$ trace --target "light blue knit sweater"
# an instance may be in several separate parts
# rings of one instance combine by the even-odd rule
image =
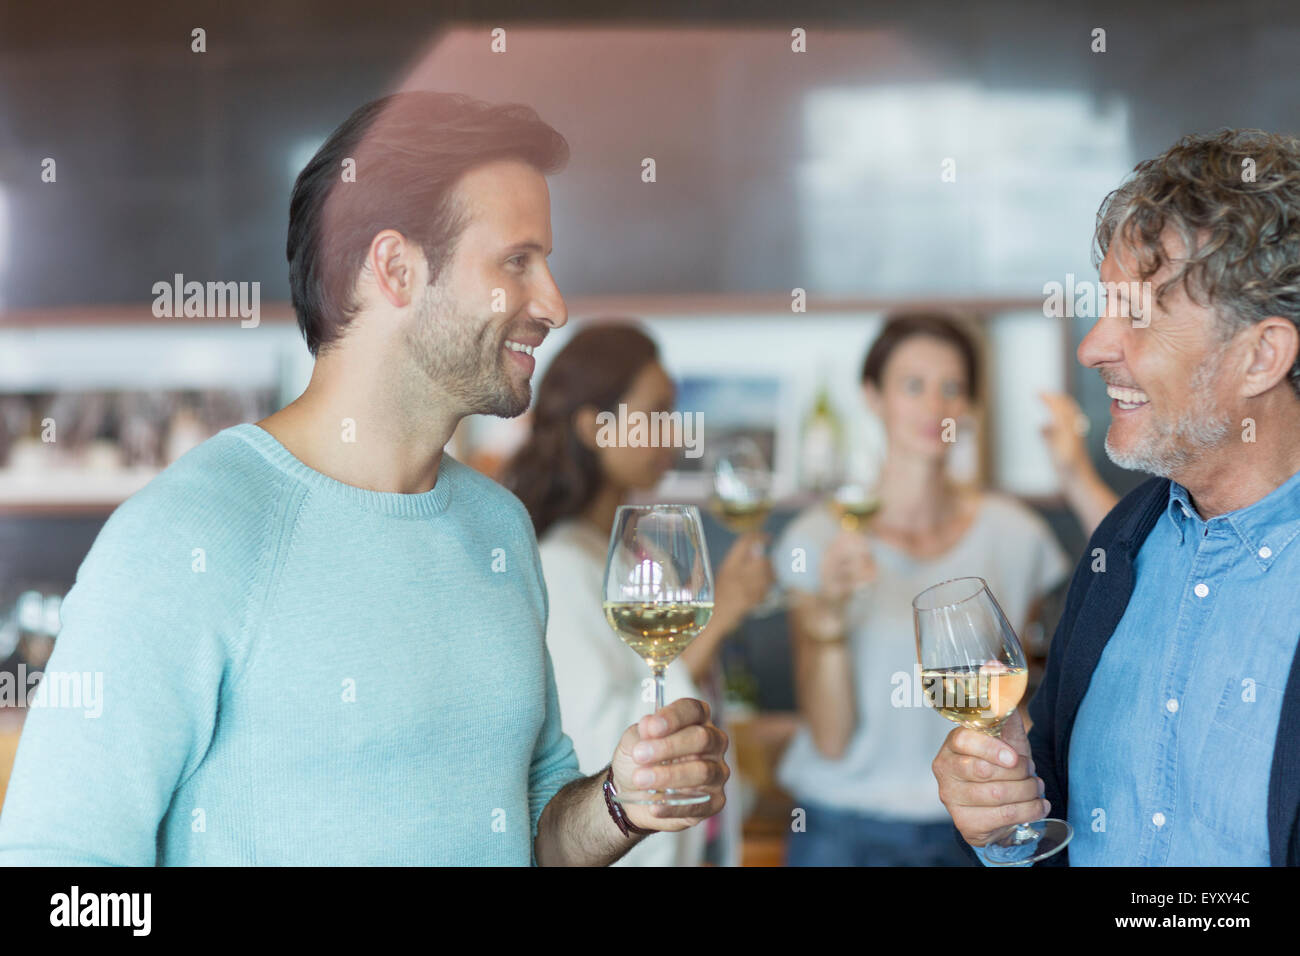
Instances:
[[[102,715],[51,698],[28,713],[0,822],[0,863],[174,865],[529,864],[539,815],[557,790],[580,775],[571,742],[563,732],[545,636],[547,600],[531,524],[516,497],[444,453],[434,489],[413,495],[374,492],[346,485],[308,468],[258,425],[244,424],[223,431],[181,458],[113,514],[94,544],[63,604],[63,625],[45,675],[102,674]]]

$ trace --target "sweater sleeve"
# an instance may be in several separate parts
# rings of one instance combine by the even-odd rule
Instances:
[[[80,569],[62,607],[61,631],[26,719],[0,821],[0,863],[8,865],[155,865],[158,831],[179,783],[198,767],[213,733],[226,658],[220,619],[212,616],[218,571],[198,572],[193,550],[209,540],[176,531],[159,510],[128,501],[106,524]]]
[[[535,747],[529,775],[529,800],[531,835],[530,843],[531,865],[536,866],[536,843],[540,818],[549,801],[569,783],[583,777],[571,738],[564,732],[560,697],[557,688],[554,666],[544,630],[541,651],[544,661],[546,703],[544,722]],[[548,629],[554,609],[543,570],[540,552],[535,537],[532,542],[533,562],[545,611],[545,624]]]
[[[534,753],[529,775],[529,804],[531,829],[532,865],[537,865],[535,852],[539,821],[546,806],[555,795],[568,784],[582,777],[571,740],[562,730],[561,715],[550,654],[544,649],[546,679],[546,716]]]

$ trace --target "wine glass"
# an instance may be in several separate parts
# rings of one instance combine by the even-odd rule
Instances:
[[[723,439],[711,447],[713,486],[710,511],[732,534],[739,535],[762,529],[773,507],[773,471],[766,457],[756,441],[743,435]],[[785,602],[781,589],[774,585],[762,601],[748,612],[754,616],[764,616],[783,609]]]
[[[881,502],[878,494],[874,488],[858,482],[847,482],[839,486],[833,494],[832,502],[842,528],[849,531],[856,531],[861,529],[867,520],[879,510]]]
[[[752,439],[745,437],[733,437],[724,440],[714,452],[712,464],[713,480],[712,510],[721,522],[734,534],[738,535],[760,529],[765,522],[772,508],[772,471],[757,443]]]
[[[997,737],[1025,694],[1027,683],[1027,663],[1017,637],[985,581],[975,576],[944,581],[923,591],[912,601],[922,687],[927,703],[945,717],[961,725]],[[994,833],[983,849],[985,858],[992,865],[1026,865],[1056,854],[1069,843],[1074,833],[1067,821],[1049,818],[1025,824],[1010,825]]]
[[[831,503],[843,530],[854,531],[862,529],[867,521],[880,509],[881,501],[878,489],[880,466],[878,458],[867,445],[859,443],[850,453],[848,466],[841,475],[840,480],[832,494]]]
[[[60,626],[60,612],[62,596],[55,593],[42,593],[42,590],[31,589],[23,592],[16,602],[14,615],[17,628],[19,654],[23,662],[35,670],[43,669],[51,655]]]
[[[618,637],[641,657],[651,669],[655,691],[654,713],[664,707],[664,675],[666,668],[706,625],[715,607],[713,581],[698,509],[694,506],[676,505],[619,506],[614,519],[607,560],[603,609],[608,622]],[[622,803],[678,805],[705,803],[711,796],[699,790],[669,790],[623,791],[613,798]]]

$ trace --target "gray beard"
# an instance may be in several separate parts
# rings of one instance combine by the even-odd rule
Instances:
[[[1232,429],[1231,419],[1217,407],[1211,387],[1227,350],[1222,351],[1207,358],[1195,371],[1189,383],[1191,401],[1180,417],[1172,423],[1165,420],[1156,420],[1131,451],[1123,452],[1112,447],[1109,431],[1105,442],[1105,451],[1112,462],[1123,468],[1171,478],[1185,470],[1202,452],[1220,445]]]

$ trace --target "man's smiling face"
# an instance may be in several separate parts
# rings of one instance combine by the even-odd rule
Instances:
[[[1077,357],[1084,366],[1098,370],[1111,398],[1111,422],[1104,445],[1110,459],[1122,467],[1173,478],[1190,464],[1223,445],[1231,429],[1235,376],[1229,374],[1229,343],[1223,340],[1214,311],[1190,298],[1182,282],[1167,291],[1162,304],[1149,295],[1151,315],[1142,319],[1150,324],[1135,327],[1129,302],[1107,309],[1078,347]],[[1129,284],[1139,280],[1138,263],[1125,242],[1117,235],[1100,267],[1100,278],[1123,297],[1129,293]],[[1175,272],[1179,262],[1168,262],[1148,280],[1155,289]],[[1167,248],[1179,248],[1176,236],[1166,235]]]
[[[525,161],[505,159],[482,164],[466,173],[457,184],[455,200],[467,222],[437,282],[425,288],[419,310],[406,334],[409,347],[430,381],[454,400],[462,414],[488,414],[513,418],[527,409],[531,399],[530,377],[536,365],[532,353],[552,328],[561,327],[567,319],[566,307],[545,260],[551,251],[550,196],[545,177]]]

